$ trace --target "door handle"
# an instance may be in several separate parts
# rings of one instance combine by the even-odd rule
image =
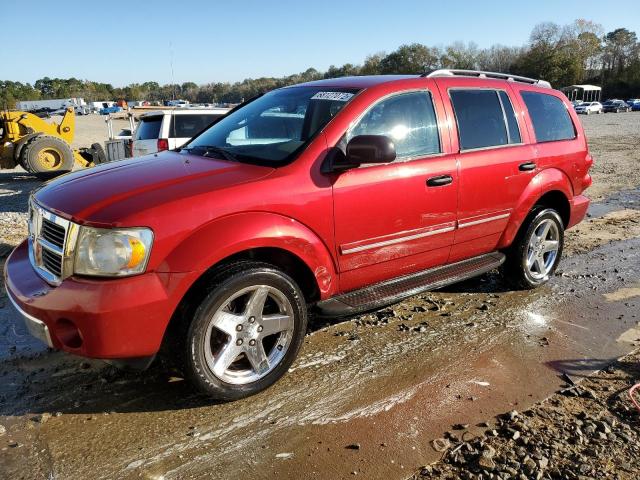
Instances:
[[[453,179],[451,175],[439,175],[441,176],[437,176],[429,178],[426,182],[427,186],[435,187],[440,186],[444,186],[452,183]]]
[[[536,166],[537,165],[533,162],[526,162],[519,165],[519,170],[522,171],[530,171],[535,170]]]

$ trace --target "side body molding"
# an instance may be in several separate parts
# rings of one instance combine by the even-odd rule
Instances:
[[[323,241],[310,229],[303,224],[291,218],[277,214],[265,212],[244,212],[215,219],[192,233],[173,250],[158,267],[159,272],[203,272],[227,257],[254,248],[280,248],[296,256],[307,265],[315,277],[322,299],[328,298],[338,290],[338,279],[334,261]]]
[[[520,227],[535,204],[544,194],[553,191],[558,191],[564,194],[569,202],[573,197],[573,191],[569,177],[559,169],[553,168],[541,170],[535,177],[533,177],[520,197],[511,215],[506,228],[498,244],[497,249],[505,248],[509,246],[517,234]]]

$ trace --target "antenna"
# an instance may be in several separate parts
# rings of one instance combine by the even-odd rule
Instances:
[[[174,75],[173,55],[174,57],[172,42],[169,40],[170,59],[171,77],[173,97],[172,100],[176,101],[176,85]],[[170,124],[172,132],[172,138],[175,139],[176,137],[176,121],[175,108],[175,103],[171,111],[170,120]],[[166,142],[170,143],[171,139],[170,137]]]
[[[176,100],[175,90],[175,86],[174,69],[173,60],[174,54],[171,41],[169,41],[170,61],[171,76],[172,88],[172,96],[173,96],[172,100]]]

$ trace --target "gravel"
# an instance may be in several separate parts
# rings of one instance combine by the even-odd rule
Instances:
[[[411,480],[438,479],[537,479],[636,479],[640,463],[640,413],[633,406],[627,394],[628,390],[640,377],[640,353],[636,352],[620,360],[606,369],[576,384],[568,384],[566,388],[546,400],[523,412],[512,411],[495,419],[495,428],[475,432],[487,422],[474,427],[472,440],[452,442],[450,434],[447,439],[438,439],[432,442],[433,448],[442,453],[441,461],[422,467]]]

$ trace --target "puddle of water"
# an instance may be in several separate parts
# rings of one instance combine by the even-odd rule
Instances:
[[[589,217],[601,217],[612,212],[624,209],[640,209],[640,188],[634,188],[613,193],[600,202],[592,203],[589,208],[588,213]]]

